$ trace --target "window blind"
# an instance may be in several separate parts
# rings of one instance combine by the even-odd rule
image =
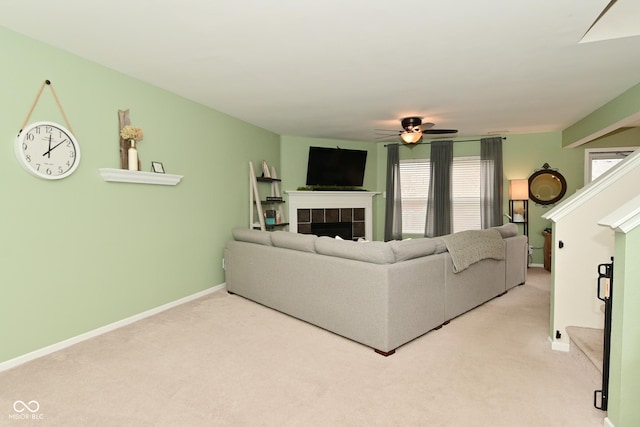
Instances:
[[[452,168],[452,196],[453,232],[472,229],[480,229],[481,225],[480,214],[480,156],[454,158]],[[400,160],[400,171],[402,206],[403,234],[424,234],[427,201],[430,178],[430,159],[423,159],[413,160]]]

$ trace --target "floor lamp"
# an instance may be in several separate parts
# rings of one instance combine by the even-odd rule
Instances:
[[[529,190],[528,179],[515,179],[509,181],[509,207],[510,221],[514,223],[523,224],[524,230],[524,235],[528,237],[528,208]]]

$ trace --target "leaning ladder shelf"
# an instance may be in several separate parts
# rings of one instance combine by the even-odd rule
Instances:
[[[249,162],[250,199],[249,204],[250,213],[249,224],[249,228],[258,229],[264,231],[269,231],[286,228],[289,223],[285,221],[284,207],[280,187],[281,180],[277,178],[277,173],[275,167],[271,167],[270,177],[257,177],[254,168],[253,163]],[[265,218],[263,206],[272,206],[277,213],[273,223],[267,223]],[[260,194],[259,183],[266,183],[270,184],[270,195],[263,200]]]

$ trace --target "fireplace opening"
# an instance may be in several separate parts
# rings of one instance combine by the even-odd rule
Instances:
[[[311,233],[320,236],[326,236],[333,237],[338,236],[345,240],[353,240],[352,227],[352,222],[326,222],[324,223],[311,223]]]

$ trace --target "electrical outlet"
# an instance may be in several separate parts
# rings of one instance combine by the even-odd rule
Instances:
[[[533,250],[534,248],[530,245],[528,245],[528,253],[529,255],[533,255]]]
[[[222,267],[224,271],[225,268],[225,260],[223,256],[222,261]]]

